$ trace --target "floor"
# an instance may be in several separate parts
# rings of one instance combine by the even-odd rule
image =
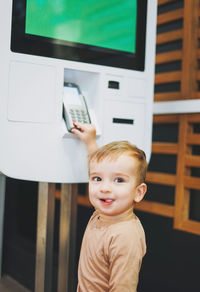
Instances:
[[[27,289],[10,277],[8,276],[3,276],[1,280],[0,278],[0,292],[31,292],[31,291]]]

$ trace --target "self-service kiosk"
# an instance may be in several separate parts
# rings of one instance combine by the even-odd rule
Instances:
[[[67,127],[65,118],[63,113],[66,109],[66,84],[76,84],[84,98],[91,122],[97,127],[97,141],[99,145],[118,140],[128,140],[144,150],[149,161],[151,150],[152,114],[154,79],[155,41],[156,32],[156,14],[157,0],[135,0],[111,1],[101,0],[70,1],[9,0],[0,2],[0,25],[1,35],[0,58],[0,131],[1,135],[0,150],[0,171],[9,177],[28,180],[68,183],[87,182],[87,156],[85,146]]]

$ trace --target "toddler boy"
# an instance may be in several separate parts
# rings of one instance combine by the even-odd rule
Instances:
[[[86,145],[89,155],[89,199],[95,210],[89,221],[83,238],[79,262],[77,292],[134,292],[137,290],[138,278],[143,256],[145,255],[146,249],[145,236],[143,228],[138,218],[133,212],[135,204],[142,200],[146,192],[145,176],[146,174],[147,164],[144,152],[128,142],[124,141],[120,142],[114,142],[97,149],[95,130],[91,125],[75,124],[79,129],[72,130]]]

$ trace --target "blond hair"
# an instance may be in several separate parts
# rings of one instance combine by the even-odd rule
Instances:
[[[106,158],[113,160],[117,159],[120,155],[125,154],[137,160],[138,161],[137,174],[138,178],[137,179],[139,184],[145,182],[147,167],[146,155],[145,154],[142,150],[138,148],[134,145],[127,141],[118,141],[116,142],[112,142],[96,150],[96,151],[89,155],[89,166],[92,161],[99,162],[105,159]]]

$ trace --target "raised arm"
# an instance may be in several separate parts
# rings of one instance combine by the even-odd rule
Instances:
[[[90,154],[95,151],[96,151],[98,147],[96,141],[96,130],[92,124],[74,123],[75,128],[73,130],[72,128],[72,133],[73,133],[79,137],[85,144],[87,148],[88,154]]]

